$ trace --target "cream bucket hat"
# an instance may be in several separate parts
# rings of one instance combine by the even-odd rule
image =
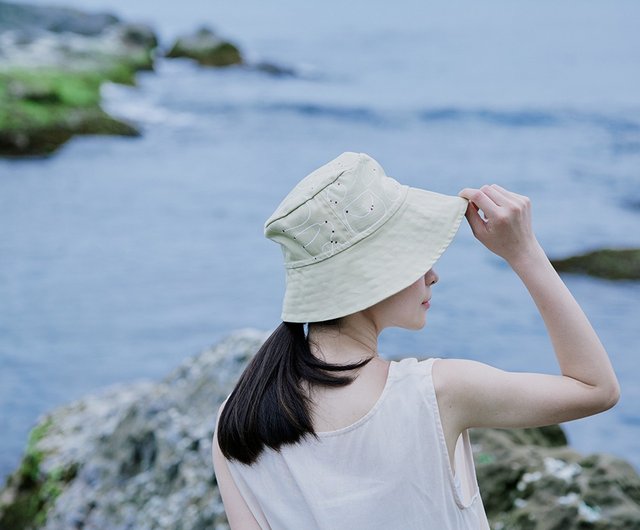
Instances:
[[[283,321],[303,323],[334,319],[365,309],[409,286],[428,271],[452,241],[467,207],[467,199],[445,195],[403,185],[387,175],[381,166],[365,153],[345,152],[308,175],[295,186],[264,224],[265,236],[281,245],[286,269],[286,286],[281,317]]]

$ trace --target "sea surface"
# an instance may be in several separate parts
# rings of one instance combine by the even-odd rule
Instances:
[[[17,466],[30,427],[48,410],[115,382],[161,378],[187,357],[199,353],[235,329],[253,327],[268,330],[278,325],[285,279],[280,248],[263,236],[263,223],[298,179],[345,151],[367,152],[400,182],[448,194],[494,182],[532,198],[534,229],[549,256],[562,257],[601,247],[640,247],[640,5],[634,1],[465,1],[433,3],[415,0],[296,2],[292,0],[219,2],[188,0],[180,2],[71,0],[65,3],[153,25],[166,49],[177,35],[208,25],[240,46],[250,62],[267,61],[295,69],[296,77],[277,77],[243,68],[204,69],[187,60],[158,60],[156,71],[138,74],[138,87],[104,86],[105,109],[136,123],[144,133],[140,138],[83,137],[73,139],[52,158],[0,162],[0,479]],[[379,347],[385,357],[462,357],[482,361],[506,370],[560,373],[541,319],[525,288],[506,264],[475,241],[466,223],[436,267],[439,276],[426,326],[422,331],[384,330]],[[566,274],[564,279],[606,345],[622,386],[620,404],[605,413],[564,424],[572,446],[582,452],[608,452],[627,459],[640,470],[640,282],[610,281]]]

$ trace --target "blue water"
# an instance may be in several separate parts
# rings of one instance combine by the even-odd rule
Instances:
[[[217,4],[196,0],[175,3],[76,0],[67,4],[110,11],[154,25],[166,46],[175,35],[207,23],[238,42],[250,60],[268,60],[298,69],[298,78],[278,78],[238,68],[203,70],[187,60],[159,61],[156,73],[140,73],[138,87],[104,86],[105,109],[136,122],[145,134],[139,139],[95,137],[75,138],[54,157],[44,160],[0,161],[0,433],[0,478],[17,465],[28,431],[41,413],[110,383],[159,377],[237,328],[271,329],[278,324],[285,277],[279,247],[262,236],[263,223],[295,182],[320,165],[347,150],[368,152],[401,182],[455,195],[462,187],[494,182],[531,197],[537,236],[550,256],[563,256],[603,246],[640,246],[640,33],[639,2],[458,2],[436,5],[407,0],[391,3],[329,0],[322,3],[237,1]],[[484,249],[465,226],[436,267],[441,279],[435,290],[427,327],[421,331],[386,330],[379,345],[385,356],[470,357],[508,370],[559,373],[543,324],[524,288],[505,263]],[[640,284],[565,275],[565,281],[583,307],[608,350],[622,386],[622,397],[616,408],[596,416],[564,424],[573,446],[581,452],[609,452],[628,459],[640,470],[638,358]]]

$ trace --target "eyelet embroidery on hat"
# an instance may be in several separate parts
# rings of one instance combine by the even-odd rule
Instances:
[[[324,181],[307,177],[298,185],[296,193],[285,199],[265,225],[265,235],[269,237],[269,225],[282,235],[275,240],[282,245],[285,256],[285,268],[294,268],[321,261],[350,247],[385,224],[404,202],[408,188],[389,177],[380,180],[377,174],[377,167],[371,167],[376,161],[363,161],[361,154],[358,161],[346,165],[361,168],[351,173],[344,170],[345,164],[336,163],[333,168],[327,167],[316,174],[321,176],[323,171],[328,175],[334,170],[338,175]],[[317,213],[323,214],[329,217],[317,219]],[[336,206],[342,203],[342,209]],[[373,172],[367,174],[367,169]]]
[[[314,233],[310,241],[306,241],[297,248],[309,254],[307,258],[292,260],[285,264],[285,268],[297,268],[313,263],[318,263],[329,257],[350,247],[382,226],[404,204],[409,187],[400,185],[398,189],[398,193],[393,203],[387,205],[381,200],[380,204],[383,208],[375,208],[376,204],[366,203],[360,207],[359,213],[351,209],[335,212],[339,217],[340,224],[336,227],[326,219],[313,223],[297,223],[296,230],[297,241],[302,233],[315,228]],[[317,243],[311,246],[318,237],[322,238],[323,229],[326,225],[328,229],[324,245],[320,244],[320,252],[311,249],[317,248]],[[374,215],[371,210],[372,206],[377,213],[375,222],[367,226],[362,224],[370,215]],[[336,232],[344,230],[348,239],[340,241]],[[372,195],[368,194],[355,199],[356,201],[365,198],[371,199]],[[374,193],[372,197],[378,197]],[[349,211],[348,217],[344,217]]]

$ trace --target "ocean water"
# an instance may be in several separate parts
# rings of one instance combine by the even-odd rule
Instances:
[[[188,60],[158,60],[157,71],[138,74],[138,87],[104,86],[105,109],[139,124],[142,138],[76,137],[51,159],[0,161],[0,432],[0,479],[16,467],[29,430],[44,411],[112,383],[161,376],[237,328],[272,329],[278,324],[285,278],[279,247],[262,236],[263,223],[290,189],[301,177],[344,151],[366,151],[400,182],[454,195],[462,188],[494,182],[532,198],[535,233],[550,256],[559,257],[604,246],[640,246],[640,65],[640,4],[632,1],[506,2],[348,2],[241,1],[218,3],[191,0],[175,3],[73,0],[66,3],[90,10],[107,10],[155,26],[166,48],[176,35],[207,24],[238,43],[250,61],[266,60],[296,69],[296,77],[275,77],[243,68],[203,69]],[[427,356],[472,358],[506,370],[560,373],[544,326],[524,287],[505,263],[481,246],[465,225],[436,267],[440,276],[424,331],[384,330],[379,348],[386,357]],[[608,350],[623,388],[619,405],[605,413],[564,424],[572,446],[582,452],[607,452],[626,458],[640,470],[638,358],[640,284],[566,275],[564,280],[586,312]]]

